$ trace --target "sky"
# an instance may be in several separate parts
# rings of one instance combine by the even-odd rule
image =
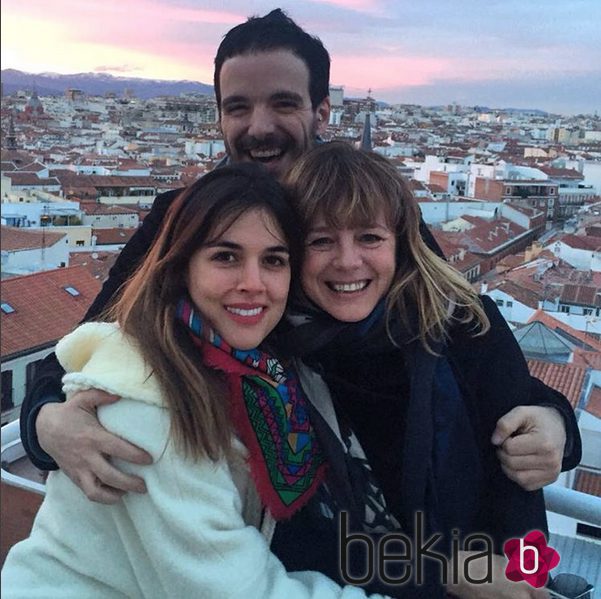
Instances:
[[[1,66],[34,73],[47,72],[65,73],[102,72],[121,76],[176,80],[185,79],[212,84],[213,57],[225,32],[251,15],[262,15],[279,6],[309,32],[320,37],[332,56],[331,84],[344,86],[346,97],[365,97],[370,89],[374,98],[391,103],[480,105],[501,108],[537,108],[566,115],[601,112],[601,0],[279,0],[51,0],[1,0]]]

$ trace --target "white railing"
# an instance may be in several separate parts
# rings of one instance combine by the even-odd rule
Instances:
[[[19,419],[1,427],[1,448],[0,452],[1,462],[0,478],[2,482],[12,486],[28,490],[43,495],[45,494],[45,485],[22,476],[13,473],[6,469],[15,462],[27,456],[20,439]]]
[[[557,484],[553,484],[544,488],[544,494],[546,509],[549,511],[575,519],[582,522],[598,526],[601,526],[601,497],[596,496],[563,487]]]

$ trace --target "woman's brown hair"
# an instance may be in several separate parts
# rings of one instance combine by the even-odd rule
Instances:
[[[228,454],[231,448],[231,429],[223,387],[216,373],[203,365],[200,356],[183,325],[176,318],[176,304],[187,292],[186,279],[189,261],[196,250],[220,236],[243,214],[250,210],[261,209],[269,213],[280,228],[289,249],[292,271],[297,270],[302,248],[302,240],[297,218],[284,188],[261,167],[253,164],[240,164],[217,169],[206,175],[182,192],[169,209],[160,232],[143,262],[125,285],[118,299],[104,317],[118,322],[125,333],[137,341],[140,350],[163,389],[167,405],[171,412],[172,433],[180,450],[195,458],[207,456],[213,460]]]
[[[411,320],[413,309],[417,314],[417,336],[428,350],[433,343],[445,340],[452,321],[469,324],[476,335],[487,331],[490,325],[477,294],[463,277],[426,245],[420,233],[420,209],[406,181],[387,159],[375,153],[356,149],[345,142],[332,142],[319,145],[302,157],[291,170],[286,180],[297,209],[306,228],[321,217],[328,226],[336,228],[362,226],[376,222],[379,215],[383,214],[389,227],[396,235],[396,274],[386,299],[388,319],[396,311],[409,330],[416,330]]]

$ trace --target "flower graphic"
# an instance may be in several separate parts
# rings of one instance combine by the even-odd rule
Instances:
[[[540,530],[530,531],[524,538],[514,538],[507,541],[503,546],[503,550],[509,561],[505,571],[506,578],[515,582],[524,581],[536,588],[542,587],[546,584],[549,572],[559,564],[560,556],[556,550],[548,546],[544,535]]]

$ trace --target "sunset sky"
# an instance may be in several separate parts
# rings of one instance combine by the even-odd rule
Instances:
[[[278,3],[262,0],[3,0],[1,7],[1,68],[14,68],[34,73],[106,72],[116,75],[163,79],[188,79],[212,84],[212,58],[224,33],[249,15],[262,15],[279,5],[302,26],[322,39],[332,56],[331,84],[344,85],[346,96],[365,96],[369,87],[376,99],[397,103],[485,105],[493,107],[537,108],[568,114],[601,111],[601,0],[284,0]]]

